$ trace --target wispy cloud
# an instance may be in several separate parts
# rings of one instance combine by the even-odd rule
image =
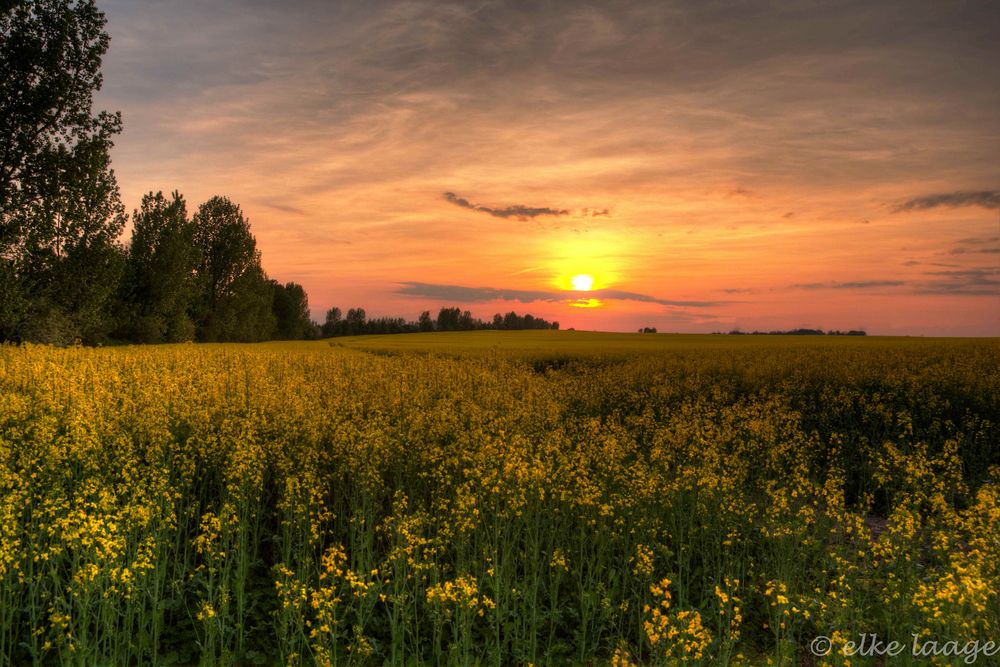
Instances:
[[[445,192],[443,195],[446,200],[458,206],[500,218],[515,218],[521,220],[543,216],[561,216],[570,214],[568,210],[545,207],[534,207],[517,204],[500,208],[496,208],[473,204],[466,199],[458,196],[452,192]]]
[[[291,205],[282,203],[278,201],[259,201],[260,204],[268,208],[281,212],[300,216],[304,216],[308,214],[305,210]]]
[[[907,284],[903,280],[867,280],[865,281],[829,282],[803,283],[791,285],[794,288],[810,290],[829,289],[867,289],[889,287],[897,287]]]
[[[955,247],[948,251],[948,254],[954,255],[971,254],[1000,254],[1000,246],[996,247],[974,248],[967,248],[959,246],[960,247]]]
[[[980,296],[1000,296],[1000,268],[973,268],[971,269],[926,271],[925,275],[931,278],[917,285],[917,292],[927,294],[946,294]]]
[[[995,209],[1000,208],[1000,191],[962,191],[929,195],[912,198],[902,202],[895,207],[894,211],[901,212],[930,209],[940,207],[947,207],[951,208],[973,206],[977,206],[989,209]]]
[[[1000,237],[994,236],[990,237],[970,237],[958,239],[956,243],[967,245],[979,245],[1000,242]]]
[[[669,306],[688,307],[700,308],[705,307],[714,307],[722,305],[727,302],[716,301],[676,300],[664,299],[647,295],[626,291],[606,289],[596,289],[583,294],[590,298],[620,300],[627,300],[652,303]]]
[[[575,301],[581,298],[604,300],[623,300],[659,304],[665,306],[699,308],[719,306],[727,302],[712,301],[672,300],[639,293],[618,290],[604,289],[593,290],[585,292],[537,290],[522,290],[486,287],[475,287],[407,281],[402,283],[397,292],[405,295],[467,303],[475,303],[502,300],[526,303],[535,302],[564,302]]]

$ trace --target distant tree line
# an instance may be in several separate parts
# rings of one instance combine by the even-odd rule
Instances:
[[[454,307],[444,307],[439,310],[437,317],[433,318],[430,311],[423,311],[416,321],[408,321],[401,317],[383,317],[367,319],[364,308],[351,308],[344,314],[340,308],[334,307],[327,311],[324,322],[319,329],[319,335],[323,338],[354,335],[410,333],[442,331],[505,330],[541,329],[559,329],[559,323],[548,321],[530,314],[520,315],[512,311],[504,315],[496,313],[491,320],[485,321],[474,317],[470,311]]]
[[[819,329],[799,328],[799,329],[772,331],[757,331],[745,332],[737,329],[726,332],[729,335],[820,335],[843,336],[865,336],[868,334],[863,330],[852,330],[846,331],[834,330],[824,331]],[[714,332],[718,334],[724,332]]]

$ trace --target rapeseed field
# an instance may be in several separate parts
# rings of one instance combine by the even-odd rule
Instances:
[[[1000,349],[997,340],[854,339],[770,337],[604,336],[579,332],[487,333],[357,338],[315,343],[58,349],[32,345],[0,347],[0,665],[763,665],[885,664],[886,658],[845,653],[862,632],[902,642],[1000,642]],[[913,656],[909,649],[890,664],[967,664],[962,655]],[[828,639],[827,651],[816,651],[816,637]]]

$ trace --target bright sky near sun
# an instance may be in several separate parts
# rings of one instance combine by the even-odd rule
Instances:
[[[317,320],[330,305],[414,319],[421,310],[456,304],[483,318],[515,309],[581,329],[687,331],[813,327],[888,333],[1000,336],[1000,4],[925,2],[734,3],[668,2],[320,2],[100,0],[112,39],[98,105],[123,113],[125,127],[112,156],[127,208],[132,209],[147,190],[181,190],[192,209],[216,193],[242,204],[271,277],[304,285]]]

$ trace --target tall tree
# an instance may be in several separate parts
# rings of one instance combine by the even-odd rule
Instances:
[[[109,156],[113,136],[122,130],[120,114],[92,111],[93,93],[101,87],[100,63],[109,43],[104,17],[90,0],[34,0],[4,4],[0,12],[0,273],[7,284],[0,291],[0,336],[62,342],[70,338],[98,340],[110,326],[109,309],[124,259],[117,241],[126,220]]]
[[[276,319],[276,325],[274,337],[280,340],[299,340],[313,337],[314,325],[310,318],[307,294],[302,286],[294,282],[290,282],[283,285],[276,281],[272,281],[273,299],[273,312]]]
[[[216,196],[201,205],[193,220],[195,224],[195,242],[200,251],[199,275],[201,294],[198,312],[198,336],[203,341],[258,341],[270,338],[274,331],[275,319],[272,310],[272,289],[260,264],[260,254],[256,247],[256,241],[239,206],[227,198]]]
[[[331,337],[337,335],[342,332],[343,325],[342,312],[339,307],[331,307],[326,314],[324,323],[321,329],[322,336],[327,337]]]
[[[367,322],[365,309],[361,308],[350,308],[345,318],[346,330],[346,335],[356,335],[366,333]]]
[[[196,271],[199,265],[200,255],[194,240],[195,225],[188,219],[185,199],[175,190],[169,199],[161,192],[145,194],[139,209],[133,213],[133,232],[128,254],[126,277],[124,283],[127,321],[125,331],[129,337],[140,342],[178,342],[194,339],[195,329],[190,313],[198,294]]]
[[[436,329],[439,331],[453,331],[458,329],[461,316],[461,312],[459,308],[455,307],[442,307],[439,311],[436,322]]]

